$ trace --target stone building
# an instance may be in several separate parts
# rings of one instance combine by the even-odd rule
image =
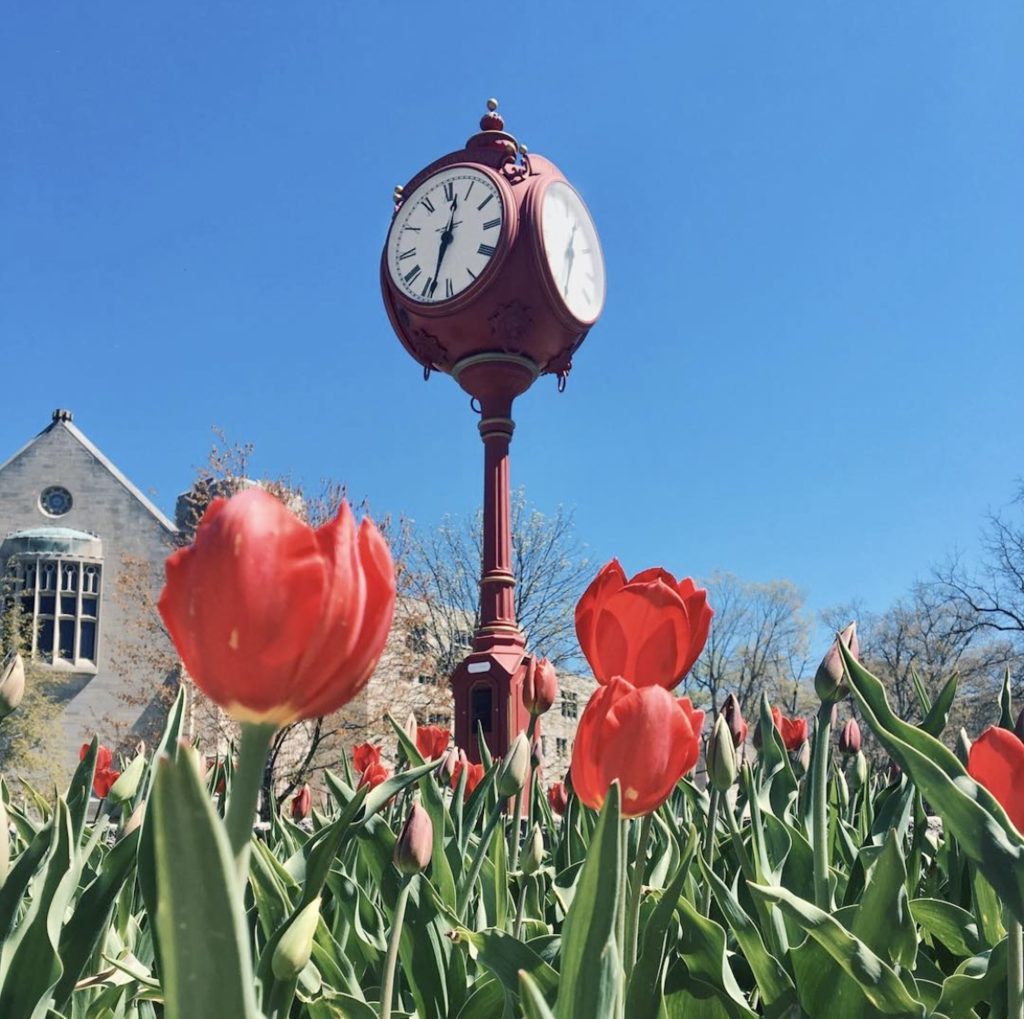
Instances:
[[[158,720],[166,699],[160,695],[173,680],[169,664],[170,645],[149,619],[163,562],[175,543],[176,526],[75,426],[70,410],[56,410],[49,425],[0,466],[0,569],[5,577],[6,597],[17,599],[26,622],[26,639],[32,658],[62,705],[62,745],[52,751],[70,765],[81,742],[97,732],[107,742],[123,741]],[[163,648],[154,648],[153,642],[163,640]]]
[[[61,745],[52,749],[68,771],[82,742],[97,732],[104,743],[122,747],[158,732],[179,675],[174,652],[155,613],[166,555],[190,536],[197,506],[194,488],[178,499],[175,522],[166,517],[75,425],[70,410],[56,410],[48,426],[0,466],[0,575],[7,577],[4,597],[17,599],[27,623],[27,641],[37,674],[45,677],[63,708],[60,720]],[[330,721],[336,732],[329,749],[335,758],[353,744],[370,738],[394,745],[386,712],[403,722],[412,714],[420,724],[452,725],[453,705],[447,679],[425,634],[415,602],[399,604],[391,639],[376,673],[365,691]],[[546,780],[555,781],[567,770],[578,719],[594,685],[588,678],[560,675],[560,699],[542,721]],[[194,696],[190,728],[212,752],[225,752],[235,733],[213,707]],[[470,649],[472,620],[467,616],[464,629],[451,634],[451,647]],[[207,484],[200,502],[255,482],[239,481],[228,491],[221,482]],[[303,730],[297,730],[287,756],[302,759]]]

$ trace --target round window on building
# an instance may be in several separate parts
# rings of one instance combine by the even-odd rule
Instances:
[[[64,516],[72,507],[73,502],[71,494],[67,489],[61,486],[50,486],[43,490],[40,496],[40,506],[44,513],[52,517]]]

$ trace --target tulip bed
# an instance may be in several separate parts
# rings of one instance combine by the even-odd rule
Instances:
[[[252,642],[275,669],[287,656],[267,654],[269,632],[299,633],[286,614],[317,607],[312,595],[297,609],[284,600],[243,632],[219,621],[217,600],[257,579],[275,592],[274,574],[300,568],[305,592],[320,578],[326,615],[350,640],[312,696],[315,711],[330,710],[360,687],[380,652],[395,592],[389,559],[371,524],[356,530],[346,510],[318,533],[287,519],[260,494],[213,506],[194,546],[173,556],[161,608],[194,680],[242,722],[237,757],[205,767],[198,749],[182,738],[186,691],[177,696],[159,747],[120,766],[95,741],[86,747],[67,791],[52,801],[30,791],[19,801],[0,783],[0,1019],[497,1019],[671,1019],[675,1017],[1024,1017],[1024,843],[1020,831],[1024,744],[1014,735],[1008,683],[1002,694],[1000,722],[959,759],[940,742],[957,686],[953,679],[932,702],[921,689],[922,722],[915,727],[892,714],[881,683],[857,662],[853,628],[836,640],[815,680],[821,706],[814,724],[785,718],[764,699],[756,708],[759,751],[746,756],[747,725],[734,699],[705,735],[703,714],[666,689],[700,650],[712,617],[704,593],[659,569],[627,582],[616,562],[603,569],[577,612],[577,628],[600,685],[581,718],[568,785],[550,789],[523,733],[501,761],[491,761],[481,734],[482,766],[451,758],[446,732],[411,735],[395,722],[387,769],[377,748],[364,746],[330,773],[318,802],[304,789],[289,808],[254,826],[261,774],[274,727],[304,710],[300,674],[326,645],[313,620],[294,644],[289,682],[247,681],[237,659]],[[897,768],[871,774],[852,727],[834,739],[834,707],[848,697]],[[553,703],[554,671],[536,664],[523,695],[535,718]],[[655,599],[676,633],[664,644],[665,626],[643,598]],[[702,751],[708,783],[692,777]],[[91,794],[103,797],[98,816],[90,818]],[[189,622],[205,596],[204,624]]]
[[[851,689],[872,729],[903,769],[893,782],[875,774],[859,785],[828,746],[815,741],[810,772],[798,779],[766,703],[761,706],[762,748],[756,764],[743,766],[713,812],[709,794],[686,778],[655,813],[624,821],[617,782],[598,814],[570,793],[559,818],[538,781],[529,780],[519,847],[505,798],[517,782],[506,762],[487,763],[483,779],[467,798],[465,778],[453,788],[442,761],[425,761],[402,728],[395,726],[403,764],[381,784],[361,787],[347,763],[327,778],[330,794],[301,825],[285,811],[245,843],[242,881],[229,834],[231,798],[245,797],[240,772],[222,760],[203,777],[196,752],[180,740],[185,696],[178,699],[155,755],[128,763],[128,782],[91,825],[86,818],[99,748],[89,747],[66,793],[53,803],[4,801],[12,833],[0,896],[0,1014],[6,1019],[109,1019],[113,1017],[375,1017],[381,1015],[390,943],[396,946],[390,1015],[423,1017],[764,1016],[1004,1016],[1019,990],[1007,952],[1020,954],[1019,918],[1024,914],[1024,841],[996,803],[937,740],[948,701],[934,705],[923,728],[906,725],[888,712],[880,684],[850,658]],[[813,799],[818,766],[825,769],[827,839],[815,838]],[[825,902],[815,892],[815,854],[825,851]],[[421,823],[402,827],[414,804]],[[926,805],[938,813],[944,825],[929,824]]]

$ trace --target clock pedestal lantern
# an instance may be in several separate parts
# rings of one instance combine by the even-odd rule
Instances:
[[[450,374],[471,397],[484,447],[483,557],[480,584],[480,617],[471,652],[451,676],[455,705],[455,740],[473,761],[479,760],[476,732],[479,725],[493,755],[502,755],[529,720],[520,694],[528,660],[525,639],[516,622],[511,547],[509,447],[514,427],[511,404],[542,374],[555,374],[561,391],[571,367],[571,358],[602,311],[605,288],[604,262],[594,223],[582,201],[554,164],[525,150],[505,129],[495,100],[490,100],[479,130],[461,149],[436,160],[395,191],[395,212],[381,259],[383,301],[396,334],[428,378],[433,371]]]

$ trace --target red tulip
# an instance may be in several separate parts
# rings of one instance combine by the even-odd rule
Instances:
[[[568,806],[568,792],[564,782],[557,782],[550,786],[548,792],[548,798],[549,804],[553,813],[559,816],[563,816]]]
[[[347,503],[343,502],[336,519],[316,530],[303,523],[278,500],[260,488],[251,488],[227,500],[213,499],[200,524],[193,544],[172,554],[166,562],[166,583],[158,607],[190,678],[234,720],[282,725],[331,713],[353,699],[367,683],[383,650],[393,615],[395,592],[393,564],[384,540],[368,517],[357,528]]]
[[[113,750],[102,745],[98,745],[93,780],[93,793],[99,799],[103,799],[108,795],[111,788],[120,776],[120,771],[113,768]],[[84,759],[88,752],[91,744],[85,742],[80,749],[80,761]]]
[[[531,715],[538,716],[547,712],[553,705],[558,693],[557,675],[554,667],[547,658],[538,659],[530,658],[523,684],[522,695],[524,705]]]
[[[613,559],[598,574],[577,604],[575,618],[579,643],[599,683],[607,684],[615,677],[622,677],[635,686],[660,685],[670,690],[688,673],[699,656],[706,641],[713,612],[707,603],[707,591],[697,588],[690,578],[677,582],[672,574],[660,568],[647,569],[627,581],[618,560]]]
[[[788,751],[798,750],[808,737],[808,725],[806,719],[800,718],[792,718],[782,715],[780,708],[772,707],[771,712],[774,724],[781,736],[783,744]]]
[[[595,809],[601,808],[613,779],[618,779],[622,788],[622,805],[624,817],[640,816],[652,812],[667,799],[679,779],[695,765],[699,756],[699,740],[690,719],[698,717],[703,723],[703,713],[695,711],[660,686],[635,687],[623,678],[616,677],[597,690],[586,706],[579,724],[573,749],[571,768],[573,789],[582,802]]]
[[[683,697],[678,699],[679,706],[687,716],[689,722],[692,730],[699,741],[703,728],[705,719],[705,712],[694,708],[689,697]],[[697,760],[695,759],[688,769],[687,767],[687,772],[691,771],[696,765]]]
[[[415,740],[418,751],[425,761],[439,759],[446,751],[450,738],[450,731],[443,726],[427,725],[417,727]]]
[[[381,760],[382,747],[368,742],[364,742],[353,747],[351,753],[355,772],[363,773],[371,764],[379,764]]]
[[[467,778],[464,793],[464,799],[468,799],[469,796],[482,780],[485,774],[485,766],[460,759],[453,771],[451,781],[451,789],[457,790],[463,769],[467,770]]]
[[[308,817],[311,811],[312,803],[312,796],[310,788],[308,784],[304,784],[294,796],[291,801],[291,815],[293,820],[300,821]]]
[[[372,763],[362,772],[357,788],[361,788],[367,785],[371,790],[392,776],[390,769],[379,763]]]
[[[971,746],[967,769],[972,778],[987,789],[1000,804],[1018,831],[1024,834],[1024,744],[1012,731],[993,726],[986,729]]]

